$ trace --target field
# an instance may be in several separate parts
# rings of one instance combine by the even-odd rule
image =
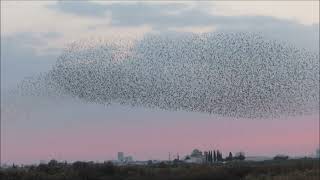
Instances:
[[[109,162],[102,163],[84,162],[76,162],[71,164],[63,162],[51,161],[47,164],[41,164],[36,166],[12,167],[0,170],[0,180],[53,180],[139,180],[148,180],[152,179],[157,180],[318,180],[320,176],[319,159],[303,158],[305,159],[285,160],[281,160],[277,161],[273,160],[258,162],[241,161],[216,164],[205,164],[201,165],[197,164],[189,164],[181,163],[167,164],[163,163],[146,165],[134,165],[116,166]]]

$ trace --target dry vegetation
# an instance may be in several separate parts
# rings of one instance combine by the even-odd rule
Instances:
[[[170,165],[163,163],[144,166],[138,165],[116,166],[109,162],[102,163],[84,162],[76,162],[72,164],[62,163],[55,161],[51,161],[47,164],[41,164],[37,166],[13,167],[5,169],[1,169],[0,174],[0,179],[5,180],[30,180],[28,179],[45,180],[102,180],[148,180],[152,179],[157,180],[210,180],[214,179],[219,180],[298,180],[314,180],[319,179],[320,175],[319,166],[319,159],[306,159],[288,160],[272,160],[260,162],[250,162],[246,161],[240,162],[230,162],[223,164],[204,165],[188,164],[178,163],[180,164],[170,164]]]

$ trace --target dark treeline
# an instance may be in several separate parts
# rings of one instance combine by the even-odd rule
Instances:
[[[155,164],[145,165],[132,165],[116,166],[110,162],[99,163],[89,162],[79,162],[69,163],[52,160],[49,163],[29,166],[15,166],[0,170],[0,179],[3,180],[151,180],[216,180],[279,180],[283,179],[298,180],[319,180],[319,159],[304,158],[304,159],[285,160],[281,159],[257,162],[243,161],[231,161],[224,163],[202,164],[183,164],[177,163],[167,164],[163,162]],[[220,157],[218,154],[216,151],[216,158]],[[212,157],[214,162],[214,151]],[[233,156],[230,153],[228,157]]]
[[[229,152],[229,155],[225,158],[223,158],[222,152],[221,152],[218,150],[215,150],[211,151],[205,151],[204,153],[205,159],[205,163],[211,163],[227,161],[238,160],[245,160],[245,156],[243,152],[238,152],[234,157],[232,153],[233,152]]]

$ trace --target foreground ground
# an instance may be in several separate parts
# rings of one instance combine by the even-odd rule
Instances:
[[[84,180],[148,180],[152,179],[157,180],[317,180],[320,178],[319,159],[298,159],[294,160],[282,160],[276,161],[272,160],[260,162],[250,162],[246,161],[238,162],[230,162],[223,164],[206,165],[186,164],[181,163],[169,165],[163,163],[144,166],[133,165],[121,166],[115,166],[110,163],[98,163],[76,162],[72,164],[62,163],[51,161],[47,164],[42,164],[37,166],[19,167],[13,167],[0,170],[0,179],[3,180]]]

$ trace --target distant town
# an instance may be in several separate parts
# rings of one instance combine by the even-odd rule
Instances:
[[[126,156],[124,152],[118,152],[117,156],[117,160],[113,161],[112,162],[117,165],[124,165],[128,164],[145,165],[159,163],[190,163],[199,164],[218,163],[222,163],[226,161],[239,160],[245,160],[245,156],[244,152],[237,152],[234,156],[230,151],[228,156],[224,158],[223,159],[222,153],[218,150],[201,151],[198,149],[194,149],[189,155],[185,155],[185,156],[181,158],[179,154],[172,155],[170,152],[168,155],[168,160],[162,160],[164,161],[158,160],[138,161],[134,161],[132,156],[128,155],[127,154]]]
[[[101,162],[87,161],[78,161],[72,162],[52,160],[48,161],[42,161],[38,164],[28,165],[21,165],[13,164],[7,165],[3,164],[0,169],[0,180],[7,180],[36,179],[41,180],[77,180],[81,179],[86,180],[148,180],[152,179],[161,180],[183,180],[187,179],[192,180],[206,179],[237,180],[259,180],[284,179],[299,179],[304,180],[315,179],[319,179],[319,170],[320,150],[318,149],[315,155],[303,157],[290,157],[286,155],[277,155],[273,157],[246,157],[244,152],[223,152],[219,150],[210,150],[202,151],[198,149],[194,149],[188,154],[180,157],[178,153],[173,154],[168,153],[168,160],[147,160],[145,161],[135,160],[133,156],[124,152],[119,152],[115,154],[117,160],[109,160]]]
[[[224,163],[232,161],[242,161],[246,160],[251,161],[276,160],[286,160],[290,158],[292,159],[297,158],[302,158],[300,157],[289,157],[288,155],[280,154],[273,157],[261,156],[248,156],[247,158],[244,152],[237,152],[235,153],[229,152],[227,157],[223,157],[222,152],[218,150],[212,150],[202,151],[198,149],[194,149],[190,154],[180,157],[179,153],[174,154],[168,153],[168,160],[151,160],[143,161],[135,160],[132,155],[127,155],[123,152],[117,152],[117,160],[112,160],[111,162],[116,165],[148,165],[160,163],[175,164],[181,163],[198,164],[207,164],[220,163]],[[320,149],[317,149],[315,155],[311,155],[307,157],[320,158]]]
[[[152,159],[143,161],[135,159],[132,155],[124,153],[126,152],[118,152],[115,160],[107,160],[104,162],[111,162],[112,164],[120,166],[125,165],[150,165],[162,163],[167,164],[220,164],[226,163],[232,161],[253,161],[276,160],[285,160],[289,159],[308,158],[320,158],[320,149],[316,150],[315,154],[307,156],[291,157],[283,154],[279,154],[273,157],[269,156],[246,156],[244,152],[237,152],[235,153],[229,152],[227,156],[223,157],[221,150],[212,150],[202,151],[198,149],[194,149],[191,153],[180,157],[179,153],[171,154],[173,153],[168,153],[168,160],[156,160]],[[13,166],[17,166],[17,164],[2,163],[0,168],[9,168]],[[45,160],[40,160],[39,164],[46,164],[50,162]],[[63,162],[67,163],[66,161]],[[23,164],[20,165],[23,166]]]

